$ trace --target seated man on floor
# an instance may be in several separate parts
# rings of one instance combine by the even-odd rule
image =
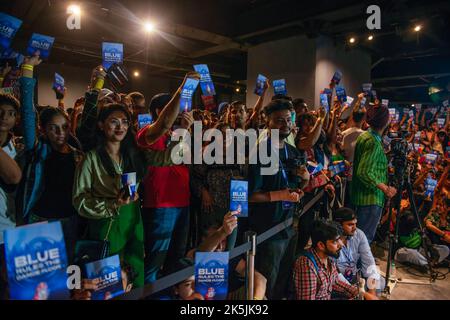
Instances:
[[[339,277],[339,272],[336,263],[332,258],[338,259],[342,244],[340,231],[335,224],[318,220],[313,223],[311,234],[312,247],[299,256],[294,265],[293,277],[295,290],[295,298],[298,300],[330,300],[332,292],[337,292],[345,296],[349,299],[354,299],[358,297],[359,291],[358,287],[350,284]],[[368,300],[377,299],[375,295],[365,292],[363,297]]]
[[[445,245],[429,243],[430,251],[429,253],[425,253],[423,246],[423,241],[418,226],[417,222],[411,211],[405,211],[400,218],[399,233],[399,245],[395,254],[395,260],[402,263],[410,264],[416,266],[421,272],[426,273],[428,270],[428,260],[426,256],[429,255],[430,260],[433,267],[445,266],[444,261],[449,255],[450,251],[449,247]]]
[[[384,278],[381,277],[376,266],[375,261],[366,236],[363,231],[357,228],[357,218],[355,213],[352,209],[343,207],[336,210],[333,215],[333,219],[342,226],[342,235],[341,239],[343,244],[339,256],[340,257],[336,260],[339,271],[348,282],[353,285],[358,285],[358,273],[365,279],[366,285],[366,290],[370,293],[374,295],[381,292],[385,284]]]

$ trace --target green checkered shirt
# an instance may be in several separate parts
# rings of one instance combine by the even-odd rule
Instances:
[[[380,183],[387,183],[388,162],[383,147],[380,136],[375,132],[370,129],[358,137],[356,144],[354,160],[354,170],[351,188],[351,199],[353,205],[358,206],[376,205],[384,207],[384,193],[376,187]]]

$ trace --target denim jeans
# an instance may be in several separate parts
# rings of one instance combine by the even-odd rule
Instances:
[[[158,273],[162,267],[166,269],[180,259],[184,257],[186,251],[189,228],[189,207],[181,207],[177,208],[143,208],[144,241],[145,259],[144,258],[145,272],[145,283],[149,283],[154,282],[157,278]]]
[[[378,224],[380,221],[383,210],[383,208],[379,206],[375,205],[371,205],[367,206],[357,206],[355,211],[357,216],[358,226],[365,234],[367,238],[370,244],[374,239]]]

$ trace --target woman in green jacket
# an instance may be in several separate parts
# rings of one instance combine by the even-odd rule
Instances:
[[[76,170],[73,195],[73,203],[79,214],[88,219],[88,238],[92,240],[100,240],[107,239],[110,244],[110,255],[119,254],[121,259],[132,266],[137,275],[133,284],[136,288],[144,285],[144,266],[143,229],[137,192],[131,198],[128,191],[121,186],[121,175],[125,173],[136,172],[137,184],[142,177],[143,167],[141,157],[136,147],[133,133],[130,127],[131,123],[131,117],[125,106],[118,104],[111,104],[100,108],[97,120],[97,143],[95,148],[87,153],[85,157]]]

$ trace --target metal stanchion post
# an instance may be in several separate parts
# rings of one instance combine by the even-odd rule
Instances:
[[[251,243],[251,247],[249,251],[247,251],[246,258],[246,294],[247,300],[254,300],[254,267],[256,248],[256,232],[251,231],[247,231],[245,234],[246,241]]]

